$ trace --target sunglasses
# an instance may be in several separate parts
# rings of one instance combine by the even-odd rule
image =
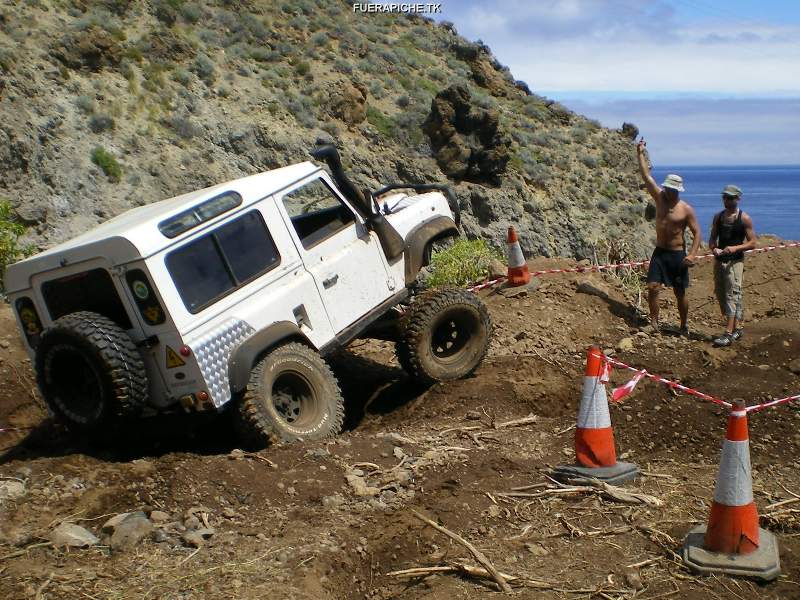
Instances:
[[[727,194],[722,194],[722,198],[727,200],[728,199],[738,199],[739,197],[739,196]]]

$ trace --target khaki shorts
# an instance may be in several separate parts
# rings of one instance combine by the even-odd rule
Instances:
[[[721,308],[728,318],[735,317],[737,320],[741,320],[743,316],[742,293],[743,270],[744,264],[744,260],[736,260],[725,262],[715,260],[714,274],[715,294]]]

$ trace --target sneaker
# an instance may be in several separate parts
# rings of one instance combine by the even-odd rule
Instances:
[[[733,334],[725,332],[723,334],[713,340],[713,345],[717,347],[723,347],[730,346],[733,341]]]
[[[743,335],[743,329],[741,328],[737,328],[731,335],[733,341],[738,341]]]
[[[690,331],[687,325],[679,329],[679,334],[681,337],[690,338]]]

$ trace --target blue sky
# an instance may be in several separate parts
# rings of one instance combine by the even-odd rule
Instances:
[[[439,18],[453,22],[460,33],[471,40],[483,39],[500,62],[509,66],[515,78],[526,81],[534,92],[560,101],[575,110],[616,129],[624,120],[635,123],[647,140],[654,163],[668,165],[800,164],[800,2],[765,0],[545,0],[444,0]]]

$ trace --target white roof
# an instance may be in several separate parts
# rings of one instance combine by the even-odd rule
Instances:
[[[168,218],[226,191],[237,191],[243,198],[242,207],[277,192],[320,169],[310,161],[289,166],[242,178],[146,205],[129,210],[66,242],[62,243],[34,256],[30,260],[57,253],[63,253],[67,250],[116,237],[127,239],[138,249],[142,257],[147,257],[174,243],[186,235],[191,235],[193,228],[174,238],[168,238],[159,231],[158,224]]]

